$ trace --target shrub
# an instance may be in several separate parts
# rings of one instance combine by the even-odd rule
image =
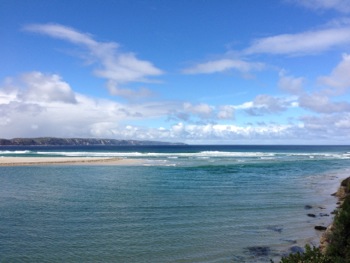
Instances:
[[[303,253],[298,252],[287,256],[282,258],[280,262],[281,263],[334,263],[330,257],[321,253],[320,249],[316,247],[311,248],[308,244],[305,247],[305,252]]]
[[[334,230],[328,239],[330,240],[328,248],[326,254],[337,260],[336,262],[350,262],[350,196],[347,196],[344,200],[344,202],[340,211],[336,216],[334,220]]]

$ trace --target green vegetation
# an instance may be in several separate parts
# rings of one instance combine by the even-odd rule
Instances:
[[[345,199],[341,209],[338,214],[335,218],[334,223],[334,229],[330,237],[329,236],[330,241],[329,245],[327,249],[326,254],[331,256],[335,260],[332,262],[350,262],[350,196],[347,196]]]
[[[311,247],[307,245],[304,253],[295,253],[283,258],[279,263],[350,263],[350,178],[344,180],[341,184],[343,192],[339,198],[343,200],[343,204],[336,215],[334,219],[333,226],[333,230],[327,237],[329,243],[324,254],[319,248]]]
[[[281,263],[334,263],[334,261],[332,261],[331,257],[328,256],[323,254],[319,248],[315,247],[311,248],[308,244],[305,247],[305,252],[303,253],[295,253],[283,258],[280,262]]]

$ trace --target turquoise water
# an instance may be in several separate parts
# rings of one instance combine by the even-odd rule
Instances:
[[[316,225],[328,225],[331,221],[330,213],[335,207],[336,199],[330,195],[336,190],[341,179],[346,177],[350,170],[350,147],[325,147],[217,146],[107,147],[42,147],[0,148],[0,156],[114,156],[140,160],[133,166],[103,166],[99,165],[79,166],[54,166],[0,167],[0,262],[267,262],[289,252],[292,247],[301,247],[306,243],[318,244],[319,233],[312,228]],[[315,214],[315,218],[308,217],[309,212]]]

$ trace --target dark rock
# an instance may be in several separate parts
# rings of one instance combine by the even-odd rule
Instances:
[[[329,216],[329,214],[323,213],[318,214],[322,217]]]
[[[294,254],[295,253],[304,253],[304,249],[302,247],[298,246],[294,246],[290,248],[290,252]]]
[[[270,247],[266,246],[252,246],[254,247],[249,247],[247,248],[250,253],[251,254],[255,257],[265,257],[269,256],[269,255],[271,251]]]
[[[309,210],[313,208],[311,205],[306,205],[305,204],[304,209]]]
[[[315,226],[314,229],[316,230],[323,231],[327,229],[327,227],[321,226]]]
[[[283,229],[282,227],[276,226],[270,226],[266,228],[269,230],[270,230],[280,233],[282,233]]]
[[[313,217],[313,218],[317,216],[314,214],[307,214],[308,217]]]

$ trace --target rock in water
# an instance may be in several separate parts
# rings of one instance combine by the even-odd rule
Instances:
[[[307,214],[308,217],[313,217],[313,218],[317,216],[314,214]]]
[[[271,250],[270,247],[266,246],[255,246],[253,247],[248,247],[249,252],[255,257],[267,257],[270,253]]]
[[[327,227],[321,226],[315,226],[315,228],[314,226],[315,230],[324,231],[328,228]]]

